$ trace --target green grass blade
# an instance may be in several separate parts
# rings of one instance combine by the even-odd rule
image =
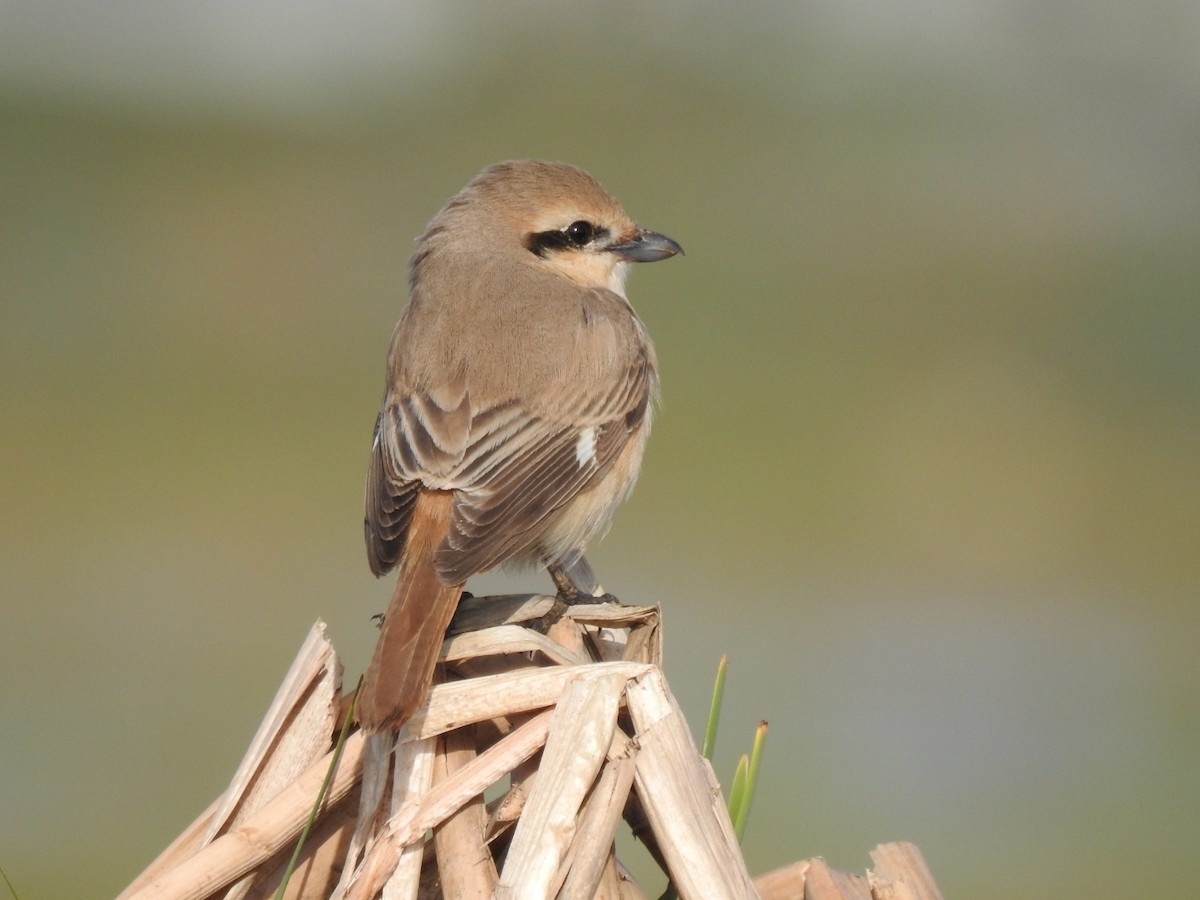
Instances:
[[[727,806],[730,817],[735,827],[735,834],[737,833],[736,824],[741,814],[741,810],[745,800],[749,767],[749,759],[747,755],[743,755],[738,762],[730,790]]]
[[[354,720],[357,701],[362,682],[361,677],[355,691],[354,700],[350,704],[340,730],[333,757],[305,826],[298,838],[296,846],[275,895],[275,900],[282,900],[286,892],[291,877],[299,860],[306,841],[331,785],[344,748],[351,724]]]
[[[743,776],[736,811],[732,807],[732,795],[731,799],[731,814],[735,835],[740,843],[744,833],[756,787],[768,726],[767,721],[760,721],[756,731],[753,745],[749,760],[743,756],[738,768],[738,775]],[[735,775],[735,790],[738,786],[738,779]]]
[[[0,867],[0,878],[3,878],[4,883],[7,887],[9,892],[14,899],[15,900],[20,900],[20,897],[11,881],[2,867]]]
[[[711,760],[714,751],[724,690],[728,660],[727,655],[722,655],[719,662],[703,741],[702,754],[705,758]]]

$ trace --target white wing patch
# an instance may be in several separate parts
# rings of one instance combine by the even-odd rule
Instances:
[[[595,461],[597,432],[595,426],[587,426],[580,430],[575,449],[577,462],[581,468]]]

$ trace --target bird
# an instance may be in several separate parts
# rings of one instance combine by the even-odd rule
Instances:
[[[684,252],[672,238],[637,225],[594,177],[574,165],[540,160],[510,160],[487,167],[446,203],[418,238],[409,264],[409,301],[393,332],[387,359],[386,387],[376,422],[366,481],[364,529],[370,570],[379,577],[398,567],[397,579],[357,701],[358,720],[367,733],[397,731],[423,704],[433,678],[440,645],[469,577],[505,563],[545,564],[564,597],[577,592],[572,571],[590,573],[582,556],[589,542],[603,533],[637,479],[659,388],[655,347],[624,293],[629,264],[662,260]]]

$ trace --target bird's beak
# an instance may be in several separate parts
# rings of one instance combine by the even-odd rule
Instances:
[[[629,238],[606,248],[627,262],[651,262],[665,259],[684,252],[682,247],[672,239],[660,233],[639,229]]]

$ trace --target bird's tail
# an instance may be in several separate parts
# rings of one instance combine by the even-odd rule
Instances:
[[[373,657],[367,669],[357,704],[358,719],[367,732],[399,729],[424,702],[430,686],[444,635],[458,604],[463,584],[446,584],[435,569],[434,554],[449,530],[453,496],[449,491],[422,491],[415,503],[401,556],[398,579],[386,613]]]

